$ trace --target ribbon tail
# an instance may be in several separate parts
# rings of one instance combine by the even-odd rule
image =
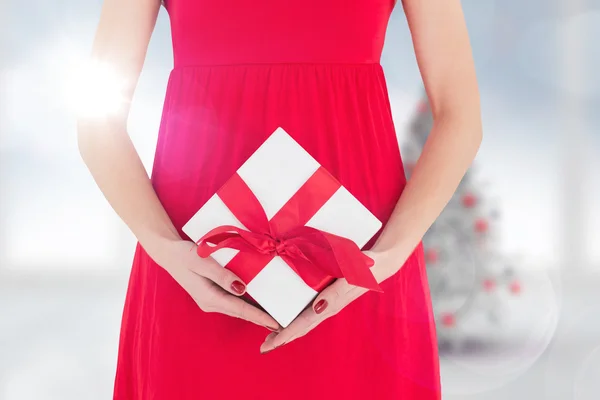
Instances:
[[[228,248],[237,250],[241,251],[247,249],[248,247],[239,236],[232,236],[221,240],[213,245],[209,245],[210,240],[203,241],[198,243],[197,254],[202,258],[206,258],[210,256],[217,251],[224,248]]]
[[[347,281],[352,285],[362,287],[366,289],[378,292],[383,293],[383,291],[372,273],[370,269],[362,267],[356,268],[344,268],[342,265],[340,267],[342,268],[343,274]]]
[[[250,245],[244,240],[245,232],[244,230],[233,226],[225,225],[212,229],[196,242],[198,246],[197,253],[200,257],[205,258],[209,257],[218,250],[224,248],[230,248],[238,250],[251,250]]]
[[[209,241],[213,238],[218,237],[225,234],[238,234],[242,231],[242,229],[232,225],[223,225],[212,229],[202,236],[197,242],[198,243],[205,241]]]
[[[369,257],[365,255],[355,243],[349,239],[322,231],[310,227],[304,226],[293,231],[297,234],[291,241],[295,242],[300,249],[302,253],[308,257],[312,263],[328,275],[338,278],[344,277],[350,284],[378,292],[382,291],[370,269],[374,264],[373,260]]]
[[[370,268],[374,263],[372,259],[366,255],[352,242],[355,248],[353,251],[339,251],[340,247],[334,244],[339,238],[333,235],[333,237],[327,237],[328,240],[333,239],[332,248],[335,257],[341,270],[342,274],[350,284],[374,291],[379,292],[383,292]],[[330,236],[328,233],[326,236]]]

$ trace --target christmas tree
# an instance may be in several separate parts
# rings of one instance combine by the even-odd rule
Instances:
[[[502,294],[517,295],[521,292],[521,286],[516,276],[510,260],[499,252],[498,237],[498,226],[500,215],[494,202],[485,197],[486,183],[476,181],[476,166],[472,165],[464,176],[457,190],[441,214],[423,238],[428,277],[440,345],[455,345],[458,339],[465,338],[465,324],[474,317],[482,317],[486,322],[498,324],[502,323]],[[401,147],[402,155],[408,180],[433,125],[433,117],[425,93],[409,125],[407,135]]]

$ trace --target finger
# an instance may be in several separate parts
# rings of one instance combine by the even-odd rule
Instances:
[[[289,325],[276,336],[271,338],[263,343],[261,349],[268,351],[280,346],[306,334],[318,322],[333,314],[330,311],[338,304],[340,296],[347,291],[349,286],[344,279],[338,279],[319,294],[310,307],[305,310]]]
[[[276,335],[277,337],[278,332],[273,332],[269,334],[265,339],[265,341],[269,340],[275,337]]]
[[[228,269],[222,266],[211,257],[205,259],[201,258],[196,254],[193,254],[194,260],[191,269],[193,272],[210,280],[229,293],[239,297],[246,292],[246,284],[235,274]]]
[[[269,351],[275,348],[279,347],[305,335],[326,319],[334,315],[342,308],[365,292],[367,290],[348,284],[345,279],[338,279],[328,287],[321,292],[313,302],[311,307],[305,310],[286,328],[281,331],[278,335],[268,337],[261,347],[261,352]]]
[[[243,319],[245,320],[267,328],[274,331],[281,329],[280,325],[267,313],[239,298],[225,294],[222,299],[219,300],[219,309],[218,311],[227,315]]]
[[[318,314],[314,310],[308,309],[304,311],[309,314],[314,313],[318,317],[311,320],[313,322],[307,321],[311,324],[302,330],[295,333],[282,344],[287,344],[305,335],[321,323],[335,314],[346,305],[361,295],[357,293],[359,288],[351,287],[342,297],[339,293],[341,288],[332,288],[336,292],[330,296],[328,296],[323,299],[329,299],[333,306],[327,308],[326,310]],[[319,300],[317,300],[312,304],[318,304]],[[277,341],[275,345],[278,345]]]
[[[323,315],[316,314],[312,308],[307,308],[287,327],[283,329],[276,335],[272,336],[270,335],[261,346],[261,352],[269,351],[282,345],[288,343],[295,338],[302,336],[308,332],[310,327],[316,326],[323,319]]]
[[[311,325],[304,329],[303,331],[299,332],[290,338],[285,341],[281,346],[288,344],[306,335],[320,324],[328,318],[323,317],[314,321]]]
[[[338,279],[320,293],[315,299],[312,304],[312,308],[315,314],[330,313],[337,308],[340,299],[348,293],[352,288],[344,278]]]

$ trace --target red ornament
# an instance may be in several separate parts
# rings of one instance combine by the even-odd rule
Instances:
[[[418,105],[417,109],[418,113],[423,113],[427,111],[428,109],[428,103],[425,101],[421,101]]]
[[[521,293],[522,289],[522,288],[519,282],[518,281],[512,281],[509,287],[511,292],[511,293],[516,294],[514,295]]]
[[[489,226],[488,221],[484,218],[478,218],[475,222],[475,231],[478,233],[486,233],[488,230]]]
[[[464,195],[462,199],[463,206],[468,207],[466,208],[471,208],[475,206],[477,202],[477,200],[476,196],[470,193],[468,193]]]
[[[441,321],[444,326],[449,327],[454,327],[456,324],[456,319],[454,314],[450,313],[446,313],[441,316]]]
[[[427,249],[425,252],[425,256],[426,262],[431,263],[435,263],[438,261],[439,257],[437,250],[433,249]]]
[[[496,284],[495,280],[491,279],[485,279],[483,282],[483,287],[486,292],[490,292],[494,290],[496,286]]]

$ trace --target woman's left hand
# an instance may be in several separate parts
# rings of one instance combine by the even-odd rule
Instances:
[[[368,291],[367,289],[349,284],[344,278],[338,279],[321,292],[313,302],[312,306],[303,311],[290,325],[278,332],[274,332],[267,336],[260,349],[261,353],[266,353],[305,335],[325,320],[335,315],[352,302]],[[378,283],[386,279],[395,273],[403,265],[404,261],[392,256],[388,253],[369,251],[363,252],[373,259],[375,263],[371,269]]]

